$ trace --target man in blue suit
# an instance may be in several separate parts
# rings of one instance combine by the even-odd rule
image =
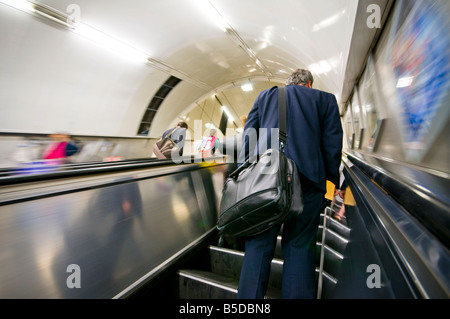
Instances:
[[[312,88],[313,76],[308,70],[298,69],[286,81],[287,125],[287,142],[284,153],[297,164],[304,198],[304,209],[300,216],[284,223],[282,237],[283,259],[282,298],[315,298],[317,289],[315,272],[316,240],[321,210],[323,206],[327,179],[339,186],[339,169],[341,158],[343,132],[337,103],[334,95]],[[238,290],[238,298],[253,299],[264,298],[267,289],[271,262],[273,258],[277,240],[281,225],[275,226],[263,233],[245,239],[245,255]],[[260,93],[248,115],[244,131],[243,147],[240,158],[249,158],[250,138],[246,138],[247,132],[258,132],[256,152],[261,154],[271,146],[272,128],[279,128],[278,101],[277,87],[273,87]]]

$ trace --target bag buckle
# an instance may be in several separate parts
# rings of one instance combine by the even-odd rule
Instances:
[[[280,146],[281,150],[284,150],[284,148],[287,143],[287,138],[288,136],[286,132],[280,131],[279,134]]]

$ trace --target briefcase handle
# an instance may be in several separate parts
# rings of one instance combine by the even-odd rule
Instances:
[[[236,179],[242,171],[250,166],[250,161],[249,159],[244,162],[244,163],[231,173],[230,173],[228,177],[234,179]]]

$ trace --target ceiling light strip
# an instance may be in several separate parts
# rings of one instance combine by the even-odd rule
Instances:
[[[261,61],[256,54],[242,38],[238,33],[229,23],[216,7],[209,0],[208,2],[213,10],[206,10],[209,12],[214,13],[214,14],[220,22],[221,28],[223,30],[228,34],[237,45],[243,49],[246,53],[256,64],[263,72],[270,79],[273,75],[269,70]],[[203,6],[204,10],[207,7]]]
[[[88,30],[95,31],[94,38],[105,38],[105,42],[116,44],[120,49],[115,51],[121,52],[125,54],[136,52],[135,56],[139,56],[139,60],[143,60],[148,65],[163,72],[181,79],[201,89],[209,92],[214,88],[201,81],[195,79],[189,76],[185,73],[163,62],[148,56],[147,54],[125,43],[114,38],[107,34],[88,25],[72,19],[66,14],[46,5],[26,0],[0,0],[0,3],[2,3],[28,13],[37,15],[57,23],[69,29],[70,30],[88,38],[91,37],[83,31]],[[90,39],[94,41],[96,39]]]
[[[237,43],[256,64],[263,72],[264,73],[266,77],[271,78],[273,75],[269,70],[261,61],[257,56],[256,54],[247,44],[234,29],[230,26],[230,28],[227,28],[227,34],[234,38],[236,43]]]

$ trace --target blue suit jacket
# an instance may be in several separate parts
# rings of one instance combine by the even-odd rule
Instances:
[[[287,115],[287,128],[288,140],[285,149],[286,155],[295,162],[300,173],[313,182],[316,187],[326,191],[326,180],[332,181],[335,185],[339,185],[339,168],[341,159],[343,134],[339,111],[335,96],[326,92],[298,85],[288,85],[286,89]],[[248,151],[251,133],[256,131],[258,141],[256,150],[249,152],[261,154],[272,146],[272,128],[279,128],[278,97],[277,87],[273,87],[260,93],[248,115],[247,121],[244,129],[243,142],[240,159],[248,159],[249,155]],[[278,144],[272,147],[276,148]]]

